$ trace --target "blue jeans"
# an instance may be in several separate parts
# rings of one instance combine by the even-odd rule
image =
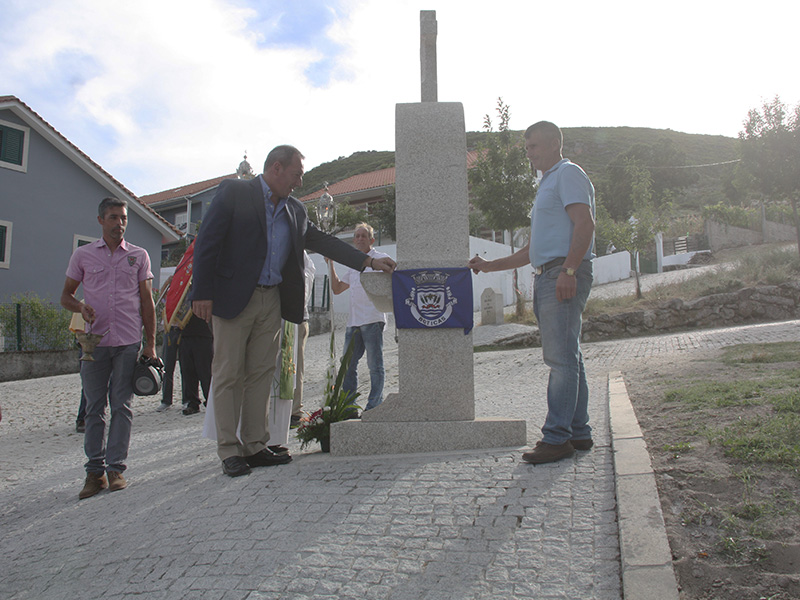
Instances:
[[[587,439],[591,437],[591,429],[589,425],[588,404],[589,393],[580,345],[581,318],[593,280],[592,261],[584,260],[576,272],[577,292],[573,298],[560,302],[556,298],[556,283],[561,267],[555,267],[534,278],[534,312],[540,329],[544,363],[550,368],[547,396],[548,411],[542,431],[544,443],[559,445],[571,439]]]
[[[347,391],[356,392],[358,383],[357,372],[358,363],[366,350],[367,362],[370,373],[371,386],[367,404],[364,410],[369,410],[381,404],[383,400],[383,392],[385,373],[383,359],[383,331],[386,323],[376,322],[354,327],[346,327],[344,350],[346,352],[352,337],[354,341],[353,355],[342,385],[343,389]]]
[[[81,377],[87,404],[86,408],[84,448],[88,460],[85,465],[87,473],[102,474],[105,470],[123,472],[126,468],[125,462],[128,452],[132,422],[133,374],[139,350],[139,343],[125,346],[96,348],[93,354],[95,361],[84,361],[81,366]],[[107,404],[111,413],[107,442],[105,434]]]

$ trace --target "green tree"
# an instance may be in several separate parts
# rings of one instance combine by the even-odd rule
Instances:
[[[368,217],[366,211],[362,208],[357,208],[345,201],[337,202],[336,219],[336,224],[332,231],[333,235],[335,235],[342,231],[353,227],[357,224],[363,222],[367,222]]]
[[[764,103],[760,109],[753,109],[748,112],[748,117],[740,134],[742,157],[742,166],[751,176],[765,196],[773,202],[790,204],[797,233],[798,252],[800,252],[800,222],[798,218],[797,205],[800,192],[800,102],[791,112],[777,95],[773,101]]]
[[[669,138],[662,138],[655,143],[650,144],[639,143],[632,146],[626,151],[617,155],[606,168],[605,176],[598,181],[598,195],[602,197],[609,214],[616,220],[628,218],[633,212],[633,182],[627,166],[632,159],[650,170],[652,199],[656,206],[669,202],[676,191],[699,181],[699,175],[695,172],[680,167],[686,165],[686,158],[684,153],[676,148],[674,143]]]
[[[498,98],[496,111],[499,119],[498,131],[494,132],[490,115],[485,116],[483,129],[489,134],[480,141],[478,148],[478,158],[473,168],[469,172],[470,194],[471,202],[483,215],[485,224],[494,229],[510,231],[511,252],[515,252],[514,235],[516,230],[530,224],[529,216],[535,195],[536,187],[534,177],[521,140],[509,129],[510,107],[503,102],[502,98]],[[524,299],[520,291],[515,289],[517,300],[517,313],[521,315],[524,307]]]
[[[598,204],[598,229],[602,238],[611,242],[618,250],[626,250],[636,259],[640,253],[653,245],[655,235],[665,227],[670,206],[668,202],[657,206],[654,201],[653,180],[648,169],[633,159],[626,159],[625,168],[627,179],[631,182],[630,201],[633,208],[631,217],[614,221],[605,205]],[[634,268],[637,300],[642,298],[638,269],[638,260],[634,261],[637,268]]]

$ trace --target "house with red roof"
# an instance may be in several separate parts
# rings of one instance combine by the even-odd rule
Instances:
[[[162,243],[176,243],[182,233],[135,196],[131,191],[71,142],[31,108],[15,96],[0,96],[0,302],[6,302],[15,294],[33,292],[45,300],[58,303],[63,288],[68,261],[75,248],[98,239],[102,233],[96,219],[98,206],[104,197],[112,196],[128,201],[128,224],[125,239],[148,250],[154,266],[154,288],[160,285],[158,272]]]

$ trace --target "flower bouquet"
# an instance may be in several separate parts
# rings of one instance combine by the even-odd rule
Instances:
[[[353,354],[353,341],[352,339],[337,371],[334,382],[332,372],[328,372],[323,406],[302,419],[296,431],[297,436],[301,443],[301,450],[312,442],[317,441],[321,444],[322,452],[328,452],[330,448],[330,427],[332,423],[343,421],[357,416],[359,407],[354,403],[359,394],[342,389],[342,383]]]

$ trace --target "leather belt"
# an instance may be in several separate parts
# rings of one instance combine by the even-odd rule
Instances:
[[[256,288],[261,289],[267,289],[265,290],[271,289],[277,287],[278,284],[272,285],[268,285],[258,284],[257,283]]]
[[[559,257],[548,262],[541,266],[533,268],[536,275],[541,275],[545,272],[550,269],[561,265],[565,262],[566,258],[564,257]]]

